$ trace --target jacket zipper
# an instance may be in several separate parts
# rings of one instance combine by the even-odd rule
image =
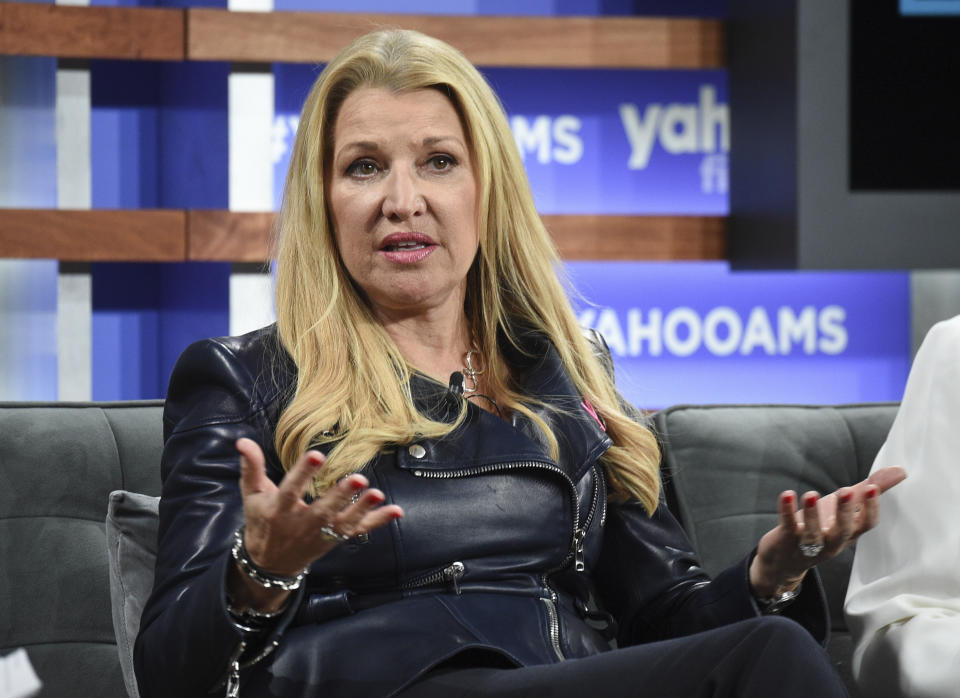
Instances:
[[[252,659],[246,662],[241,666],[239,660],[246,648],[246,642],[241,640],[239,645],[231,657],[228,664],[229,668],[227,674],[225,685],[225,694],[226,698],[237,698],[239,694],[240,684],[240,677],[239,673],[242,668],[246,668],[260,662],[276,649],[279,644],[279,640],[274,640]]]
[[[239,694],[240,683],[239,674],[239,659],[246,648],[246,643],[242,640],[228,662],[229,667],[226,680],[226,690],[225,694],[226,698],[236,698]]]
[[[461,595],[460,581],[465,572],[465,567],[463,563],[459,561],[454,561],[443,568],[401,584],[400,589],[407,590],[432,586],[444,583],[452,584],[454,590],[457,595]]]
[[[600,499],[599,495],[600,485],[596,466],[592,466],[593,478],[593,489],[589,509],[582,526],[576,528],[574,535],[574,554],[575,570],[578,572],[585,572],[584,547],[584,541],[597,509],[598,503]]]
[[[452,479],[468,477],[483,474],[528,468],[546,470],[562,477],[567,483],[569,490],[574,522],[573,529],[574,533],[571,543],[570,550],[558,569],[565,567],[576,554],[576,535],[580,527],[580,518],[579,505],[576,486],[571,477],[559,467],[546,462],[536,461],[520,461],[522,462],[501,463],[456,470],[437,471],[416,469],[412,473],[418,477],[434,479]]]
[[[551,591],[554,598],[540,598],[546,607],[548,619],[548,633],[552,647],[558,659],[562,661],[566,659],[560,645],[559,621],[557,607],[555,599],[555,593]]]
[[[450,479],[467,477],[483,474],[528,468],[545,470],[560,476],[568,485],[573,516],[573,535],[569,551],[559,566],[541,576],[542,585],[550,598],[541,598],[547,608],[548,626],[548,633],[553,651],[561,662],[565,659],[560,643],[559,619],[557,607],[558,594],[550,586],[547,578],[550,574],[568,566],[572,560],[576,561],[579,554],[579,560],[576,569],[583,572],[584,567],[582,558],[585,527],[581,528],[578,493],[575,484],[570,476],[556,465],[539,461],[522,461],[510,463],[501,463],[456,470],[434,471],[416,469],[412,473],[418,477],[438,479]],[[595,483],[594,495],[589,515],[592,516],[595,509],[597,496]]]

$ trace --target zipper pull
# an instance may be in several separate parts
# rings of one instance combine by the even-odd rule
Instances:
[[[583,528],[579,528],[575,531],[574,538],[575,570],[578,572],[585,572],[584,547],[584,541],[586,532]]]
[[[455,561],[445,568],[443,571],[444,578],[453,585],[456,594],[461,595],[460,582],[465,570],[465,567],[463,563],[459,561]]]

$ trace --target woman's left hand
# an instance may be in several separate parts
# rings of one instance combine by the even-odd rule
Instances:
[[[906,472],[897,465],[878,470],[865,480],[849,487],[843,487],[822,498],[814,491],[803,494],[801,510],[797,510],[796,494],[792,491],[784,491],[779,498],[779,524],[761,538],[749,571],[751,588],[759,598],[775,596],[796,588],[808,570],[817,564],[834,557],[877,523],[880,495],[906,478]]]

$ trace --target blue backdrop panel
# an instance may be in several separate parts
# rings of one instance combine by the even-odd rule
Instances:
[[[572,281],[584,298],[576,302],[582,324],[598,329],[606,338],[614,355],[620,389],[631,402],[646,408],[657,408],[679,403],[768,402],[834,403],[900,399],[910,364],[909,276],[906,272],[731,273],[726,263],[569,262],[566,266]]]
[[[726,74],[720,70],[674,71],[491,69],[484,71],[503,102],[526,167],[539,212],[546,214],[662,214],[725,215],[728,211],[729,112],[726,97]],[[273,134],[275,205],[279,204],[302,102],[317,74],[316,66],[275,65],[276,82],[275,125]]]
[[[960,0],[899,0],[899,7],[901,14],[908,16],[912,15],[943,16],[960,15]]]
[[[630,15],[693,16],[718,17],[726,14],[726,0],[529,0],[519,3],[514,0],[449,0],[442,2],[435,0],[406,0],[402,4],[392,0],[274,0],[274,8],[278,10],[309,10],[320,11],[412,13],[422,14],[511,15],[539,16],[564,15]]]
[[[227,91],[229,67],[226,63],[175,63],[91,61],[91,159],[94,208],[202,208],[223,209],[228,207],[228,120]],[[228,333],[230,264],[159,264],[93,264],[93,398],[98,399],[139,399],[164,396],[170,371],[180,351],[197,338]]]
[[[169,63],[122,61],[91,61],[91,156],[93,207],[98,208],[226,208],[228,204],[228,63],[200,62]]]
[[[57,204],[57,176],[55,110],[56,90],[56,58],[0,56],[0,207],[25,208],[54,208]],[[56,319],[58,262],[47,260],[12,260],[0,260],[0,400],[55,400],[58,392]]]
[[[724,215],[728,211],[727,154],[729,150],[729,115],[724,70],[683,71],[489,69],[484,72],[503,102],[524,161],[539,210],[546,214],[667,214]]]
[[[90,5],[94,6],[98,6],[153,7],[151,6],[177,8],[198,7],[227,8],[227,0],[90,0]]]
[[[230,265],[215,263],[175,263],[159,264],[103,263],[91,265],[93,292],[93,399],[100,400],[142,399],[165,397],[169,375],[178,356],[191,342],[209,336],[226,335],[229,328],[229,281]]]
[[[0,400],[57,400],[58,394],[57,334],[56,327],[58,262],[49,260],[22,260],[0,259],[0,353]]]

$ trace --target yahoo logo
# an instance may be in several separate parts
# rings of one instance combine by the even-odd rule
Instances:
[[[758,354],[785,356],[800,353],[807,355],[839,355],[847,349],[849,338],[845,324],[847,311],[839,305],[828,305],[821,308],[806,306],[797,311],[788,306],[770,309],[757,305],[744,314],[729,306],[718,306],[703,314],[689,307],[677,307],[665,312],[660,308],[629,308],[622,315],[612,308],[589,308],[578,313],[580,324],[597,330],[604,336],[612,352],[619,357],[662,356],[688,357],[702,350],[719,357]]]

